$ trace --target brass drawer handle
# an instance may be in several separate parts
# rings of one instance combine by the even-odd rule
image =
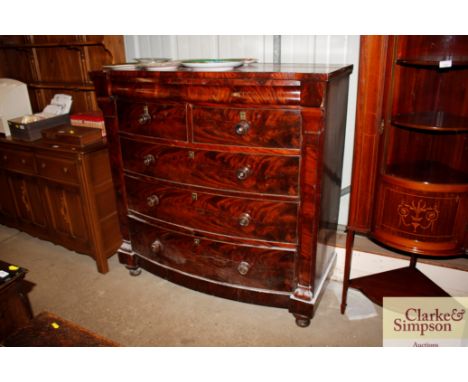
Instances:
[[[250,264],[248,262],[242,261],[239,265],[237,269],[240,274],[244,276],[247,274],[250,269]]]
[[[149,154],[144,156],[144,164],[145,166],[149,166],[155,163],[155,157],[151,154]]]
[[[159,204],[159,200],[158,196],[153,194],[147,197],[147,204],[149,207],[153,207]]]
[[[238,222],[241,227],[246,227],[250,224],[251,220],[251,216],[248,213],[244,213],[240,215]]]
[[[142,125],[143,125],[151,121],[151,117],[148,111],[148,107],[146,106],[144,106],[144,108],[143,112],[138,119],[139,124]]]
[[[245,166],[237,170],[237,179],[242,180],[244,180],[250,175],[251,171],[250,166]]]
[[[250,123],[244,120],[243,120],[238,123],[237,123],[235,127],[235,131],[237,135],[242,136],[246,134],[249,130],[251,126]]]
[[[151,251],[155,254],[161,253],[164,250],[163,245],[159,239],[156,239],[151,245]]]

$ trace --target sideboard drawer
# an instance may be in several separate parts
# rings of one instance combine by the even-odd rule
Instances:
[[[130,234],[132,242],[132,248],[140,255],[166,266],[197,276],[220,282],[248,287],[280,291],[290,291],[292,287],[293,275],[293,264],[295,252],[282,250],[259,248],[214,241],[204,238],[187,235],[166,230],[138,221],[130,219]]]
[[[295,196],[298,194],[299,156],[289,156],[235,153],[215,151],[197,150],[145,143],[122,138],[121,143],[124,168],[131,171],[171,181],[220,189],[226,189],[238,191]]]
[[[170,186],[161,182],[150,182],[126,175],[126,184],[129,209],[173,224],[234,237],[243,237],[278,242],[296,243],[297,239],[296,231],[297,223],[298,204],[294,202],[269,201],[264,199],[255,199],[223,196],[215,193],[197,192],[187,189]]]
[[[0,149],[0,159],[2,167],[11,170],[17,171],[28,174],[35,174],[35,164],[34,157],[33,153],[25,151],[18,151],[14,150]]]
[[[300,147],[301,113],[297,110],[269,109],[249,109],[221,107],[193,107],[193,136],[194,142],[228,145],[238,145],[280,148],[296,148]]]
[[[36,155],[37,161],[38,171],[41,176],[54,180],[62,182],[77,184],[79,183],[78,175],[76,165],[74,161],[61,158]]]
[[[168,104],[160,103],[138,102],[118,100],[118,115],[121,131],[141,135],[173,140],[187,141],[186,115],[186,108],[185,104]]]

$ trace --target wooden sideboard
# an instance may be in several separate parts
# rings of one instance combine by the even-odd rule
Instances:
[[[107,258],[113,255],[121,243],[107,148],[105,141],[82,148],[76,146],[42,140],[28,142],[7,138],[0,138],[0,223],[17,228],[32,235],[64,246],[77,252],[87,254],[96,260],[98,271],[105,274],[108,270]]]
[[[334,244],[339,204],[349,76],[352,66],[294,65],[257,64],[226,72],[193,71],[188,69],[160,72],[138,71],[105,71],[92,73],[99,104],[104,113],[124,244],[119,250],[119,260],[137,275],[140,267],[181,285],[211,294],[244,302],[287,308],[294,315],[299,326],[308,326],[335,259]]]

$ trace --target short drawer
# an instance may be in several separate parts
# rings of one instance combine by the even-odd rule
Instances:
[[[195,142],[264,147],[281,148],[300,148],[301,115],[300,111],[294,110],[262,109],[253,109],[210,107],[193,107],[193,138]]]
[[[38,155],[36,157],[37,161],[38,173],[42,176],[50,179],[68,183],[78,184],[79,182],[77,169],[74,161],[61,158]]]
[[[28,174],[35,174],[35,164],[34,157],[33,153],[25,151],[18,151],[5,149],[1,149],[0,154],[0,162],[3,168],[20,172]]]
[[[176,182],[220,189],[269,194],[288,195],[298,195],[299,156],[290,156],[236,153],[204,150],[197,150],[144,143],[122,138],[121,143],[123,160],[125,169],[157,178]]]
[[[187,141],[186,115],[186,108],[185,104],[170,104],[141,102],[137,102],[118,100],[118,114],[119,124],[121,131],[141,135],[173,140]]]
[[[142,256],[174,269],[196,276],[219,282],[249,287],[279,291],[292,291],[294,251],[287,251],[252,247],[214,241],[201,237],[197,237],[169,231],[138,221],[131,219],[129,223],[133,250]]]
[[[214,193],[202,192],[195,192],[187,189],[170,186],[161,182],[150,182],[131,176],[126,176],[126,186],[129,209],[174,224],[234,237],[241,237],[280,242],[296,243],[297,214],[298,204],[294,202],[270,201],[266,200],[225,196]]]

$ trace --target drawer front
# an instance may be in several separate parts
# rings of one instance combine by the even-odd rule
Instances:
[[[133,250],[143,256],[166,266],[197,276],[220,282],[242,286],[279,291],[292,291],[294,251],[285,251],[251,247],[219,242],[168,231],[154,226],[130,219],[130,232]]]
[[[125,169],[162,179],[183,183],[215,188],[258,193],[286,195],[298,195],[299,156],[281,156],[253,154],[244,154],[202,150],[196,150],[143,143],[121,138],[123,160]]]
[[[34,157],[33,153],[29,152],[12,150],[5,149],[1,149],[0,154],[0,159],[2,167],[10,170],[17,171],[27,174],[35,174],[35,164]]]
[[[60,158],[36,155],[38,171],[40,175],[50,179],[68,183],[78,184],[79,183],[77,170],[75,162],[70,160]]]
[[[217,194],[201,192],[193,192],[189,190],[175,187],[170,187],[159,182],[150,182],[127,176],[126,183],[129,209],[171,223],[196,229],[230,236],[251,238],[270,241],[296,243],[296,237],[297,203],[260,200],[247,198],[229,197]]]
[[[298,110],[258,109],[223,108],[209,107],[193,107],[193,136],[195,142],[264,147],[283,148],[300,148],[300,141],[301,115]]]
[[[118,117],[121,131],[147,136],[173,140],[187,141],[186,114],[186,108],[185,104],[175,105],[125,101],[118,101]]]

